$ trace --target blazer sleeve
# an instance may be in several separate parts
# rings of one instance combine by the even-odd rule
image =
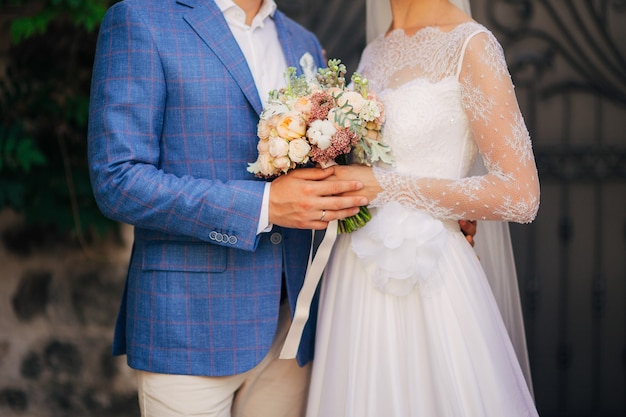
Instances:
[[[249,180],[225,181],[192,175],[174,175],[159,168],[159,160],[163,157],[160,146],[166,103],[166,78],[158,49],[150,27],[137,12],[122,2],[113,6],[103,20],[98,38],[92,78],[88,135],[88,155],[90,174],[96,200],[103,214],[115,220],[147,229],[194,238],[245,250],[254,250],[258,241],[256,233],[265,183],[261,181]],[[208,237],[216,232],[238,237],[223,243]]]

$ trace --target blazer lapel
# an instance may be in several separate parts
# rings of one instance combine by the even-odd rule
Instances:
[[[297,68],[298,74],[302,71],[299,64],[300,57],[297,52],[290,32],[285,23],[285,17],[283,13],[277,10],[274,14],[274,21],[277,29],[279,40],[283,49],[287,65]]]
[[[233,77],[250,103],[259,115],[262,110],[262,104],[252,75],[246,60],[230,30],[220,10],[213,1],[202,1],[201,6],[197,0],[178,0],[177,3],[193,8],[185,14],[184,19],[216,55]]]

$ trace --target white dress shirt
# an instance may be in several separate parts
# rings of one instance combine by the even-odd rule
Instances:
[[[259,11],[252,21],[251,25],[247,25],[245,12],[231,0],[214,0],[222,12],[231,31],[245,57],[255,82],[261,100],[264,104],[271,90],[279,89],[285,86],[284,74],[287,65],[274,21],[273,16],[277,7],[273,0],[264,0]],[[269,221],[269,195],[271,182],[266,182],[261,213],[258,226],[257,233],[272,230]]]

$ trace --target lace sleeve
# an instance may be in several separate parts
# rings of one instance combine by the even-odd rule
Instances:
[[[462,62],[459,78],[461,84],[463,107],[468,117],[470,127],[488,171],[486,175],[455,179],[417,178],[381,168],[374,168],[374,173],[383,190],[370,205],[379,206],[390,201],[398,201],[404,205],[426,211],[438,218],[481,220],[500,220],[527,223],[534,219],[539,205],[539,183],[529,135],[519,108],[501,46],[491,33],[481,32],[469,40]]]

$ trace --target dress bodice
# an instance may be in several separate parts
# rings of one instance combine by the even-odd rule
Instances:
[[[383,141],[391,147],[395,162],[394,168],[380,166],[373,169],[384,191],[370,204],[377,207],[391,201],[425,211],[438,218],[457,219],[483,219],[527,222],[533,220],[538,207],[538,182],[530,138],[519,109],[502,50],[494,36],[483,26],[471,21],[459,25],[447,32],[435,27],[427,27],[410,36],[400,29],[381,35],[366,47],[358,71],[368,79],[371,90],[377,94],[385,106],[386,121],[383,130]],[[489,173],[478,177],[467,177],[479,149]]]
[[[451,76],[435,83],[419,78],[395,89],[387,89],[381,92],[380,97],[384,104],[388,118],[384,130],[385,142],[392,148],[397,171],[415,176],[456,179],[465,177],[474,161],[477,151],[477,147],[469,129],[467,117],[463,110],[460,99],[460,87],[458,81]]]

